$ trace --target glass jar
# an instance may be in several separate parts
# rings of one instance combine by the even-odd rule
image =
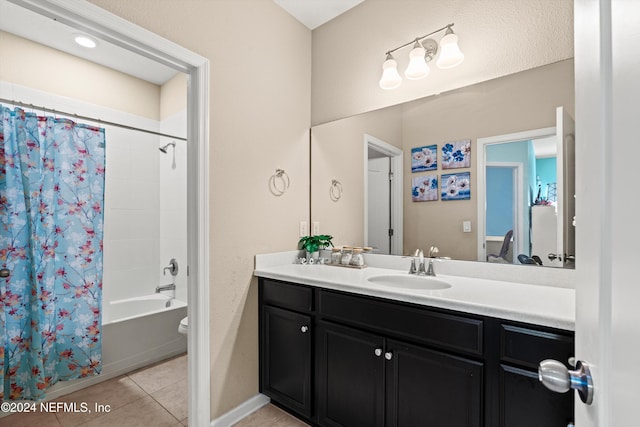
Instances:
[[[333,248],[332,250],[331,257],[331,261],[330,259],[331,264],[337,265],[341,263],[341,248]]]
[[[346,246],[342,248],[341,255],[341,259],[340,264],[345,265],[350,265],[350,264],[352,257],[352,249],[353,248]]]
[[[350,264],[354,266],[362,266],[364,265],[364,261],[363,252],[362,248],[354,248]]]

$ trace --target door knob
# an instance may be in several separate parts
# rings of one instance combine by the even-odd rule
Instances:
[[[575,370],[571,371],[562,363],[558,361],[548,359],[540,362],[538,370],[539,379],[549,390],[559,393],[564,393],[571,389],[577,390],[582,401],[586,404],[590,405],[593,401],[593,393],[594,395],[593,383],[589,367],[587,363],[580,361],[576,361]]]
[[[11,275],[11,271],[9,269],[3,268],[4,269],[0,269],[0,278],[6,278],[10,276]]]

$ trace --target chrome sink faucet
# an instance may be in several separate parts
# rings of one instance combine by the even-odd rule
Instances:
[[[426,272],[427,277],[428,276],[436,276],[433,265],[433,261],[436,256],[439,252],[439,250],[437,246],[431,246],[428,253],[429,261],[428,268]]]
[[[410,267],[409,274],[420,275],[426,275],[425,269],[424,258],[424,254],[421,249],[417,249],[414,254],[413,258],[412,258]],[[416,267],[416,257],[418,260],[418,267]]]

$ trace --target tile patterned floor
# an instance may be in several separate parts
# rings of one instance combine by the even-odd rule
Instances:
[[[110,405],[111,410],[107,413],[73,413],[69,412],[16,414],[0,418],[0,427],[113,427],[169,427],[188,426],[187,378],[187,355],[185,354],[138,370],[55,399],[56,402],[85,402],[92,409],[95,404]],[[308,425],[273,405],[267,405],[234,425],[233,427],[304,427]]]
[[[17,414],[0,418],[0,427],[88,427],[107,426],[130,427],[160,427],[187,426],[187,355],[185,354],[138,370],[128,374],[89,387],[62,397],[53,399],[57,402],[86,402],[91,409],[95,404],[110,405],[111,410],[107,413],[73,413],[69,412],[49,413],[31,413]]]
[[[308,425],[273,405],[269,404],[245,418],[241,421],[233,425],[233,427],[304,427]]]

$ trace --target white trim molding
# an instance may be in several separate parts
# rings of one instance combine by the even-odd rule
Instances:
[[[210,425],[212,427],[230,427],[266,405],[270,403],[270,398],[263,394],[257,394],[228,412],[213,420]]]
[[[42,15],[51,18],[96,37],[163,64],[188,75],[187,105],[188,201],[188,305],[189,327],[188,342],[189,424],[199,426],[209,425],[211,421],[209,310],[209,109],[209,61],[205,58],[88,2],[73,0],[6,0]]]

